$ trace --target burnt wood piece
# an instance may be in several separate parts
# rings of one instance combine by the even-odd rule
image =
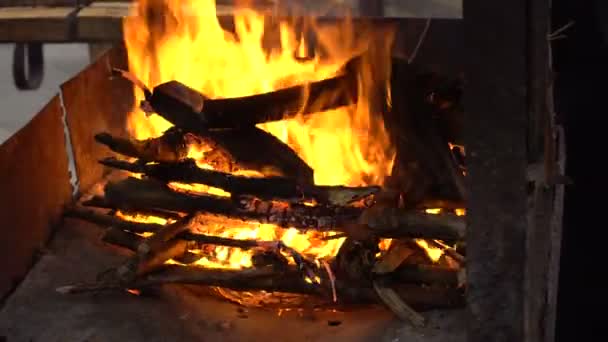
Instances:
[[[136,211],[130,209],[120,208],[107,201],[104,197],[98,196],[94,196],[89,199],[82,202],[81,205],[85,207],[92,207],[110,209],[113,211],[119,211],[125,214],[132,215],[136,215],[153,216],[169,220],[170,219],[176,220],[182,217],[179,213],[175,212],[161,210],[149,209],[141,208]]]
[[[385,305],[388,308],[402,321],[409,322],[415,326],[420,327],[424,326],[426,322],[425,318],[408,305],[399,295],[395,290],[377,281],[373,281],[373,287],[379,298]]]
[[[105,232],[102,238],[102,241],[113,245],[122,247],[134,252],[136,251],[138,246],[144,239],[143,237],[116,227],[110,227]],[[173,259],[183,264],[191,264],[203,257],[203,254],[196,254],[188,251],[181,255],[175,256]]]
[[[166,226],[155,234],[141,241],[136,250],[136,254],[130,258],[114,270],[107,271],[103,273],[103,277],[108,280],[112,280],[115,276],[119,281],[124,282],[132,281],[137,277],[152,271],[163,265],[168,260],[177,257],[183,256],[190,248],[194,247],[193,243],[184,240],[172,239],[176,234],[186,229],[191,223],[193,219],[193,215],[189,215],[180,220]]]
[[[137,247],[144,239],[144,238],[138,235],[114,226],[112,226],[106,230],[102,238],[102,241],[128,249],[132,251],[135,251]]]
[[[155,233],[165,228],[161,225],[152,223],[143,223],[127,221],[114,216],[99,214],[92,211],[84,210],[70,210],[65,216],[77,218],[104,226],[110,227],[104,236],[103,240],[113,244],[119,245],[135,251],[137,247],[144,239],[140,236],[130,232],[136,232],[138,233],[151,232]],[[185,231],[177,234],[177,238],[190,241],[196,242],[200,244],[209,244],[218,245],[248,249],[259,246],[259,241],[253,240],[242,240],[197,234]]]
[[[354,283],[368,282],[371,278],[372,269],[376,261],[375,255],[379,252],[378,243],[378,238],[371,236],[363,241],[348,237],[341,246],[333,262],[333,269],[337,279]]]
[[[427,243],[432,246],[442,249],[445,254],[446,255],[452,259],[460,265],[463,265],[465,262],[465,257],[461,254],[456,251],[456,249],[450,246],[444,244],[437,240],[429,239],[431,240],[427,240]]]
[[[160,247],[153,253],[148,254],[144,257],[134,256],[125,262],[114,270],[106,271],[100,274],[99,278],[106,281],[111,281],[116,277],[121,282],[130,282],[138,277],[162,268],[165,263],[171,259],[182,257],[187,253],[190,248],[193,248],[193,244],[187,241],[178,239],[169,241]]]
[[[299,184],[314,184],[314,170],[287,145],[271,134],[256,127],[250,127],[241,129],[223,130],[211,130],[199,133],[208,144],[227,156],[236,165],[229,171],[241,169],[256,170],[266,176],[281,176],[296,179]]]
[[[293,268],[284,272],[277,272],[272,266],[259,269],[233,270],[211,269],[192,266],[185,266],[165,265],[157,272],[152,273],[128,283],[115,283],[79,284],[64,286],[56,290],[61,293],[72,293],[95,292],[113,290],[122,290],[126,288],[143,288],[172,283],[223,287],[243,291],[262,290],[272,292],[294,293],[325,296],[331,293],[330,282],[322,279],[321,284],[310,284],[305,281],[301,273]],[[453,288],[437,287],[422,287],[410,284],[391,284],[392,288],[398,293],[401,298],[415,308],[421,310],[426,309],[462,307],[464,299],[461,291]],[[378,299],[371,282],[358,284],[344,283],[337,279],[338,302],[343,304],[354,303],[376,303]]]
[[[75,207],[65,209],[64,216],[69,217],[76,218],[91,222],[106,227],[114,227],[136,233],[151,232],[159,232],[164,226],[160,224],[150,223],[142,223],[124,220],[118,217],[114,216],[101,214],[91,210]]]
[[[160,230],[140,243],[137,248],[137,254],[142,258],[154,253],[165,245],[177,235],[189,229],[191,224],[196,216],[196,213],[193,213],[173,223],[166,225]]]
[[[142,140],[137,140],[125,138],[115,137],[107,133],[101,133],[94,135],[97,142],[105,145],[113,151],[129,157],[137,158],[142,161],[148,162],[153,161],[161,161],[168,162],[177,161],[186,158],[188,151],[188,147],[186,138],[180,130],[175,128],[171,128],[159,137]]]
[[[391,92],[392,106],[385,116],[393,143],[397,148],[397,157],[394,164],[391,186],[400,190],[404,193],[405,205],[409,207],[417,206],[422,200],[432,195],[459,200],[466,199],[466,192],[462,173],[455,161],[449,147],[447,138],[442,135],[440,129],[440,119],[435,114],[433,105],[426,100],[428,96],[424,87],[420,86],[425,82],[421,73],[405,61],[394,58],[392,63],[391,84]]]
[[[194,160],[190,159],[175,163],[157,163],[151,164],[133,163],[112,158],[107,158],[100,161],[103,165],[145,175],[166,182],[174,182],[203,184],[222,189],[234,195],[246,194],[255,196],[264,199],[279,199],[297,202],[314,200],[319,203],[337,205],[346,205],[355,201],[376,193],[381,189],[377,186],[357,187],[335,186],[319,186],[304,184],[300,185],[293,179],[275,176],[259,178],[235,175],[228,173],[212,170],[199,168]]]
[[[379,275],[392,272],[396,269],[409,257],[415,253],[415,250],[411,240],[392,240],[389,249],[383,253],[381,257],[376,260],[372,272]]]
[[[146,92],[146,99],[155,112],[176,126],[190,132],[198,134],[202,130],[218,128],[236,128],[251,127],[257,124],[294,117],[299,114],[308,114],[333,109],[351,104],[356,102],[357,88],[357,77],[356,70],[351,63],[347,63],[340,76],[290,87],[266,93],[234,98],[210,99],[190,88],[176,81],[171,81],[157,86],[150,92]]]

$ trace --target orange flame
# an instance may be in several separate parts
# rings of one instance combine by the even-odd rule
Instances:
[[[128,51],[129,70],[150,88],[174,79],[212,98],[246,96],[331,77],[351,58],[367,50],[368,46],[377,40],[366,34],[354,34],[352,21],[348,20],[332,26],[320,25],[311,20],[310,27],[317,36],[319,53],[307,60],[298,57],[297,50],[304,47],[304,34],[299,38],[292,22],[269,17],[250,9],[236,8],[233,13],[233,31],[225,30],[220,23],[218,8],[213,0],[140,0],[134,12],[124,22],[125,43]],[[381,184],[390,173],[395,153],[392,148],[381,118],[372,99],[372,93],[377,86],[373,82],[378,76],[371,72],[372,66],[389,65],[390,53],[379,56],[386,60],[365,59],[360,68],[357,102],[345,107],[305,117],[301,115],[293,119],[258,125],[286,143],[315,170],[315,183],[326,185],[354,185]],[[213,218],[196,228],[207,234],[241,239],[280,240],[302,253],[321,258],[334,256],[345,239],[322,240],[325,234],[311,232],[303,233],[293,229],[282,229],[276,226]],[[211,251],[193,251],[204,255],[198,263],[207,266],[239,268],[251,266],[251,252],[217,246]],[[143,139],[158,136],[172,125],[157,115],[146,116],[139,108],[134,108],[128,119],[128,127],[134,138]],[[205,147],[191,145],[189,156],[195,158],[199,167],[210,167],[205,161]],[[218,189],[172,183],[174,189],[229,195]],[[385,45],[383,51],[390,47],[391,37],[384,35]],[[143,99],[143,94],[135,88],[136,103]]]

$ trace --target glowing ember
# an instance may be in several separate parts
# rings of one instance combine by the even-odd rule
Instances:
[[[424,211],[428,214],[437,214],[441,213],[442,209],[440,208],[429,208]]]
[[[220,27],[214,0],[140,0],[135,13],[124,21],[124,30],[130,71],[150,88],[167,81],[176,80],[200,92],[210,98],[234,97],[256,94],[333,76],[349,59],[365,50],[371,41],[365,34],[355,35],[351,22],[345,21],[340,29],[323,27],[311,23],[322,53],[307,61],[297,57],[296,49],[306,46],[304,38],[298,39],[292,25],[286,21],[280,22],[275,32],[265,32],[269,26],[263,15],[248,9],[237,9],[234,15],[234,33]],[[381,184],[390,172],[395,154],[379,115],[371,110],[370,96],[373,86],[371,68],[373,64],[389,65],[388,60],[375,61],[368,60],[361,66],[357,103],[333,111],[266,124],[260,126],[289,145],[315,170],[315,183],[325,185],[358,185]],[[318,259],[334,257],[345,238],[322,239],[334,233],[300,232],[294,229],[283,229],[273,225],[257,224],[205,215],[194,229],[205,234],[238,239],[279,240],[303,254]],[[196,264],[208,267],[238,268],[251,266],[251,252],[220,246],[209,249],[192,251],[202,256]],[[128,119],[128,128],[135,138],[144,139],[160,135],[172,125],[155,114],[148,116],[135,107]],[[171,183],[171,187],[176,190],[230,196],[225,191],[208,187]],[[200,168],[212,168],[204,159],[210,148],[206,146],[192,144],[187,157],[195,158]],[[272,33],[277,33],[273,48],[264,47]],[[135,89],[136,104],[143,100],[143,93]],[[255,172],[244,170],[243,174],[258,176]],[[388,48],[392,42],[384,36]]]
[[[441,248],[430,246],[428,242],[426,240],[422,239],[416,239],[415,241],[418,245],[419,246],[424,249],[429,258],[434,262],[438,262],[444,252]]]

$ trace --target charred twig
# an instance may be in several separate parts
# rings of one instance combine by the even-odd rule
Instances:
[[[107,158],[100,161],[103,165],[136,173],[142,173],[150,177],[166,182],[178,181],[176,182],[203,184],[224,190],[233,194],[241,194],[252,195],[264,199],[280,199],[290,201],[315,201],[323,204],[340,205],[346,205],[353,202],[371,195],[379,191],[380,187],[375,186],[359,187],[333,186],[319,186],[304,184],[300,185],[296,180],[284,177],[267,177],[263,178],[240,176],[218,171],[199,168],[193,159],[184,160],[178,163],[156,163],[152,164],[132,163],[112,158]]]
[[[324,279],[318,284],[311,284],[305,281],[300,272],[294,269],[278,272],[272,266],[259,269],[233,270],[209,269],[192,266],[185,266],[165,265],[161,270],[146,275],[128,283],[109,282],[94,284],[79,284],[60,287],[57,291],[63,293],[75,293],[120,290],[127,288],[143,288],[165,284],[185,284],[215,286],[243,291],[262,290],[272,292],[280,292],[316,295],[331,296],[330,282]],[[400,297],[416,309],[445,308],[463,306],[463,297],[461,291],[455,289],[435,287],[424,287],[408,284],[390,284]],[[337,277],[336,288],[339,303],[362,303],[377,302],[377,296],[371,283],[343,283]]]
[[[162,218],[168,220],[176,220],[182,217],[179,213],[175,212],[145,208],[140,208],[136,211],[126,208],[121,208],[117,207],[108,201],[104,197],[98,196],[94,196],[89,199],[82,202],[81,205],[85,207],[94,207],[99,208],[110,209],[114,211],[119,211],[124,214],[131,215],[152,216]]]
[[[76,207],[68,208],[63,214],[68,217],[77,218],[91,222],[106,227],[114,227],[138,233],[149,232],[155,232],[160,231],[163,227],[163,225],[151,223],[142,223],[124,220],[114,216],[99,214],[94,211]]]
[[[105,145],[113,151],[129,157],[137,158],[142,161],[163,161],[167,162],[178,161],[187,157],[188,147],[186,139],[184,135],[179,129],[171,128],[160,137],[143,140],[137,140],[114,137],[107,133],[101,133],[94,135],[97,142]]]
[[[190,225],[197,213],[193,213],[175,222],[165,226],[154,234],[140,243],[137,248],[137,252],[140,258],[146,257],[147,256],[162,248],[164,245],[175,237],[180,233],[188,230]]]
[[[384,304],[401,320],[410,322],[416,326],[425,326],[425,319],[405,302],[401,299],[399,295],[395,290],[374,280],[373,285],[374,289]]]
[[[444,244],[437,240],[432,239],[427,241],[427,243],[428,243],[443,250],[443,252],[459,264],[463,265],[465,261],[465,257],[459,253],[453,248],[449,246]]]
[[[124,230],[120,228],[115,227],[111,227],[107,229],[102,238],[104,242],[126,248],[132,251],[136,250],[138,245],[145,239],[138,235]]]
[[[168,260],[173,258],[182,256],[192,247],[190,242],[183,240],[172,240],[172,238],[180,232],[186,229],[192,220],[193,216],[192,214],[174,223],[165,226],[155,234],[148,238],[141,241],[136,250],[136,254],[114,270],[104,272],[104,276],[108,275],[109,279],[116,277],[123,282],[131,281],[137,277],[154,270],[161,266]]]

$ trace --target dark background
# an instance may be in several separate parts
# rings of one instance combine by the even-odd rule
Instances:
[[[554,68],[556,75],[555,92],[556,110],[565,127],[567,140],[567,174],[575,182],[567,188],[566,196],[558,304],[556,341],[584,341],[587,337],[599,341],[608,339],[606,328],[608,321],[607,307],[603,306],[608,286],[603,278],[608,275],[608,242],[605,238],[608,225],[603,217],[608,209],[604,188],[608,178],[606,174],[605,155],[608,133],[606,129],[608,98],[608,0],[587,1],[583,0],[553,0],[553,22],[554,30],[573,20],[576,24],[566,32],[567,38],[553,42]]]

